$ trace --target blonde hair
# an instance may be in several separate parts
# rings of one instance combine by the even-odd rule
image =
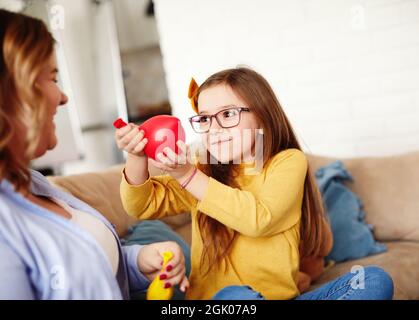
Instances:
[[[41,71],[53,53],[55,41],[45,25],[41,20],[0,9],[0,139],[0,180],[7,179],[18,189],[23,188],[28,188],[30,181],[28,166],[39,144],[41,137],[39,133],[45,122],[44,117],[46,106],[45,98],[36,82]],[[22,154],[16,154],[11,147],[12,143],[21,143]],[[19,141],[11,141],[19,133]],[[17,131],[24,129],[24,132]]]

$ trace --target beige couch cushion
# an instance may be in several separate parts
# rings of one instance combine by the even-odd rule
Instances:
[[[367,257],[362,259],[354,260],[337,264],[324,273],[310,289],[311,290],[344,274],[351,271],[352,266],[359,265],[365,266],[370,265],[375,265],[380,267],[390,274],[393,280],[395,289],[394,294],[394,299],[419,299],[419,274],[418,270],[419,262],[419,243],[409,242],[386,242],[389,251],[384,253]]]
[[[355,182],[347,184],[349,188],[359,195],[365,205],[366,221],[374,226],[374,234],[376,239],[382,241],[405,240],[412,240],[419,241],[419,152],[413,152],[411,153],[397,156],[376,158],[372,157],[343,160],[343,162],[354,178]],[[314,172],[318,168],[336,159],[313,156],[309,156],[309,160]]]

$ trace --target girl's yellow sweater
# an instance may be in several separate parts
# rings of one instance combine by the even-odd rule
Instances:
[[[151,177],[141,185],[135,186],[128,184],[123,173],[120,191],[123,205],[128,214],[143,220],[148,219],[157,219],[167,216],[188,212],[192,213],[192,242],[191,251],[192,269],[190,277],[191,286],[187,293],[187,299],[211,299],[216,292],[226,286],[233,285],[247,285],[259,292],[267,299],[291,299],[299,294],[297,287],[299,264],[299,248],[301,211],[305,179],[307,170],[307,159],[303,152],[296,149],[288,149],[275,155],[258,174],[246,174],[246,165],[242,165],[242,174],[236,179],[241,189],[230,187],[211,178],[203,200],[199,201],[187,191],[181,188],[180,184],[169,175]],[[217,220],[238,233],[227,259],[227,268],[214,268],[205,276],[201,273],[200,266],[202,247],[202,242],[196,219],[198,210]]]

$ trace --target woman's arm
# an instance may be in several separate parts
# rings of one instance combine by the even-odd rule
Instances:
[[[138,257],[140,250],[145,246],[139,245],[131,245],[127,246],[122,246],[122,253],[126,262],[128,275],[129,285],[131,293],[136,292],[145,292],[151,282],[149,279],[148,279],[140,272],[138,264]]]
[[[0,300],[34,300],[35,296],[24,264],[15,252],[0,238]]]

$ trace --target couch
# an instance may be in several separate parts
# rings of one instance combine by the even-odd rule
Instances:
[[[359,195],[364,203],[367,223],[374,225],[374,235],[377,241],[385,243],[388,248],[388,252],[359,259],[336,264],[327,269],[312,286],[312,289],[345,273],[351,271],[352,266],[361,265],[376,265],[381,267],[389,273],[393,279],[395,287],[395,299],[419,299],[419,151],[401,155],[386,157],[369,157],[349,159],[341,159],[354,178],[354,182],[347,184],[349,188]],[[119,185],[121,176],[122,164],[101,172],[90,173],[67,176],[53,176],[48,178],[52,183],[86,202],[103,214],[114,224],[120,237],[125,237],[129,226],[137,221],[125,214],[119,196]],[[185,240],[190,244],[191,238],[191,222],[189,214],[184,214],[162,219]],[[314,171],[318,168],[337,159],[308,155],[309,162]],[[150,175],[158,175],[159,171],[151,167]]]

